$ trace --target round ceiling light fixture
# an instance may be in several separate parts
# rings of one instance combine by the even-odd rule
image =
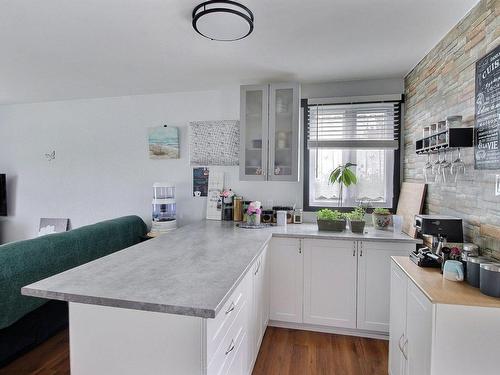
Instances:
[[[202,3],[195,7],[192,13],[192,27],[201,35],[212,40],[221,41],[234,41],[242,39],[246,37],[253,31],[254,25],[254,17],[252,12],[246,7],[238,2],[227,0],[210,0]]]

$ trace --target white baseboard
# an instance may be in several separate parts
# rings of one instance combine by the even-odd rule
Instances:
[[[388,333],[376,332],[345,328],[331,327],[316,325],[300,323],[283,322],[279,321],[269,320],[268,325],[273,327],[293,329],[327,333],[361,337],[379,339],[385,340],[389,340],[389,336]]]

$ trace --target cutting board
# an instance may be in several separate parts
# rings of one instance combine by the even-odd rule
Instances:
[[[480,227],[480,232],[481,236],[486,237],[492,238],[498,240],[500,240],[500,227],[487,224],[481,224]]]
[[[410,237],[415,238],[417,233],[414,225],[414,215],[422,213],[426,190],[426,184],[420,183],[403,182],[400,192],[398,205],[396,214],[403,216],[403,232],[409,235]]]

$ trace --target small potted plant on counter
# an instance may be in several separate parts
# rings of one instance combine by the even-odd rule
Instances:
[[[317,212],[317,221],[319,230],[330,231],[335,231],[340,232],[346,229],[346,222],[344,214],[336,210],[322,209]]]
[[[360,206],[361,207],[357,207],[352,211],[346,214],[346,215],[349,220],[351,231],[354,233],[364,233],[365,223],[365,214],[366,212],[364,208]]]
[[[372,217],[373,224],[376,230],[377,229],[386,229],[389,225],[391,221],[391,216],[392,216],[390,212],[387,208],[376,208],[373,210]]]

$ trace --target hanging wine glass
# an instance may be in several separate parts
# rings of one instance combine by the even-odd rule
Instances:
[[[447,171],[449,171],[452,164],[451,162],[447,161],[446,157],[447,151],[448,150],[444,150],[444,158],[441,164],[440,165],[440,170],[442,174],[442,178],[444,183],[448,182],[447,181],[447,175],[448,175]]]
[[[432,170],[432,171],[435,176],[435,183],[440,183],[441,181],[441,162],[442,164],[441,155],[441,150],[438,150],[437,153],[437,159],[433,165]]]
[[[427,153],[427,161],[425,165],[424,164],[423,172],[426,183],[429,183],[432,175],[432,170],[433,164],[431,161],[431,152]]]
[[[455,159],[452,163],[450,173],[455,176],[455,181],[456,183],[460,174],[465,175],[466,169],[466,168],[465,164],[461,158],[461,149],[459,148],[457,149],[458,153],[457,159]]]

